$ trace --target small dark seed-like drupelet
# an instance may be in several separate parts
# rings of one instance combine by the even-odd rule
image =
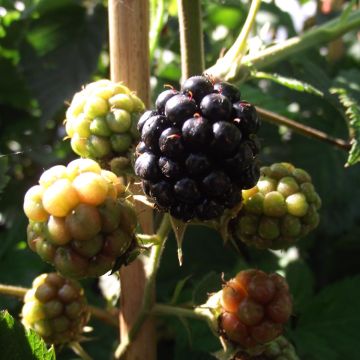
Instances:
[[[260,125],[260,121],[257,114],[255,107],[251,104],[245,101],[239,101],[233,105],[233,115],[236,120],[234,121],[237,125],[244,135],[254,134],[258,132]]]
[[[204,190],[208,197],[214,199],[220,198],[223,194],[228,192],[231,188],[231,181],[229,177],[222,171],[214,171],[204,178],[202,183],[204,188]]]
[[[204,117],[208,118],[211,122],[222,121],[228,121],[231,116],[231,109],[232,105],[229,99],[223,95],[218,93],[214,93],[208,95],[203,98],[200,104],[200,109]]]
[[[196,209],[196,213],[197,217],[201,220],[208,220],[221,216],[224,210],[224,206],[221,205],[212,200],[207,199],[202,202],[202,203],[198,205]]]
[[[174,188],[175,194],[178,199],[183,202],[186,203],[194,204],[195,203],[201,198],[201,194],[199,190],[195,181],[189,178],[183,178],[175,183]]]
[[[165,107],[168,100],[179,93],[177,90],[173,89],[168,89],[159,94],[159,95],[157,98],[155,103],[158,113],[163,115],[165,112]]]
[[[160,170],[164,177],[172,181],[174,181],[180,179],[183,174],[183,170],[180,164],[166,157],[160,157],[158,163]]]
[[[234,153],[234,152],[239,145],[241,140],[242,135],[238,128],[234,125],[228,122],[220,121],[213,124],[213,140],[211,144],[211,150],[215,156],[220,157],[228,156]]]
[[[198,111],[197,106],[194,100],[183,94],[179,94],[172,97],[167,101],[165,108],[165,114],[169,122],[170,122],[176,125],[181,126],[186,120],[190,118]]]
[[[152,110],[148,110],[141,116],[137,124],[137,130],[140,132],[142,132],[143,127],[145,123],[150,117],[158,115],[158,113],[156,111]]]
[[[201,76],[193,76],[186,80],[183,85],[182,89],[185,94],[189,95],[198,103],[200,103],[203,98],[207,95],[212,93],[213,91],[213,87],[212,83],[208,78]]]
[[[159,140],[159,147],[161,152],[168,157],[175,159],[179,159],[183,157],[184,153],[184,148],[182,140],[182,134],[180,130],[173,127],[171,127],[164,130],[161,134]]]
[[[140,155],[135,162],[135,167],[134,165],[136,175],[141,177],[142,179],[155,181],[159,179],[161,175],[158,165],[157,157],[154,155],[146,152]]]
[[[260,176],[260,169],[258,165],[259,164],[254,163],[253,164],[243,171],[239,179],[242,187],[244,189],[249,189],[255,186]]]
[[[211,141],[213,136],[211,123],[206,119],[202,117],[196,117],[189,119],[183,124],[182,129],[183,139],[185,147],[186,147],[192,150],[198,150],[200,151],[208,146]]]
[[[167,207],[171,206],[174,202],[174,194],[173,187],[169,182],[163,181],[150,185],[150,193],[151,195],[159,205],[163,207]]]
[[[241,96],[239,89],[235,86],[227,82],[219,82],[214,85],[214,90],[219,93],[225,96],[233,103],[239,101]]]
[[[185,163],[186,168],[190,177],[199,178],[197,177],[202,177],[210,172],[212,166],[210,161],[205,155],[197,153],[191,153],[186,160]]]
[[[167,121],[166,117],[161,115],[157,115],[149,118],[145,123],[142,129],[141,139],[145,144],[148,148],[154,152],[158,152],[159,148],[158,143],[160,135],[166,127],[166,121]]]

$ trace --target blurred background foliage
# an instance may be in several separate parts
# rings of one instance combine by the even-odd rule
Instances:
[[[344,168],[348,154],[327,144],[298,135],[285,128],[264,123],[260,133],[263,148],[261,160],[264,165],[285,160],[309,171],[323,201],[320,226],[316,231],[286,252],[269,252],[244,249],[241,255],[224,246],[218,233],[206,228],[193,227],[187,232],[184,244],[184,266],[178,267],[175,239],[169,238],[158,277],[157,292],[158,301],[189,305],[203,303],[207,294],[221,287],[221,272],[227,279],[241,269],[251,267],[280,272],[286,275],[291,287],[295,304],[294,315],[286,333],[294,343],[301,358],[308,360],[358,359],[360,309],[358,305],[360,298],[359,256],[360,252],[360,165]],[[26,247],[26,221],[22,209],[23,196],[27,189],[35,183],[44,169],[56,164],[64,164],[75,157],[65,136],[63,121],[66,104],[81,86],[96,79],[109,76],[109,64],[107,34],[106,2],[93,0],[0,0],[0,283],[29,286],[34,276],[52,269]],[[344,139],[349,137],[348,121],[337,97],[329,89],[341,87],[352,91],[353,98],[360,100],[360,51],[359,34],[355,31],[345,35],[342,40],[297,54],[265,70],[307,82],[323,92],[323,97],[291,90],[265,79],[253,79],[239,86],[244,98],[255,104]],[[301,33],[307,28],[321,24],[339,14],[339,8],[325,12],[323,5],[326,1],[303,0],[263,1],[251,39],[251,48],[259,48]],[[173,318],[157,319],[159,359],[212,359],[208,353],[220,349],[219,342],[202,322]],[[246,17],[249,1],[233,0],[204,0],[202,4],[204,35],[207,66],[211,66],[223,51],[233,43]],[[176,0],[163,0],[162,22],[153,40],[152,72],[151,83],[153,100],[167,83],[179,87],[180,61]],[[84,347],[96,359],[110,359],[119,337],[115,330],[92,319],[94,329]],[[90,303],[101,306],[108,305],[96,280],[83,281]],[[0,309],[8,309],[16,318],[21,308],[21,302],[0,295]],[[58,359],[75,359],[72,351],[64,350],[58,355]],[[153,9],[158,9],[159,0],[152,0]]]

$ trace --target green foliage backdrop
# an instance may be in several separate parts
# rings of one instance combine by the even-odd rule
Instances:
[[[220,273],[228,277],[249,266],[265,270],[282,271],[288,279],[295,300],[295,313],[287,331],[302,360],[357,360],[358,356],[360,309],[358,305],[360,297],[359,259],[360,251],[360,165],[344,168],[348,154],[327,144],[298,135],[288,129],[264,123],[260,133],[263,149],[261,159],[263,164],[282,161],[292,162],[312,174],[314,183],[323,200],[320,227],[298,244],[297,248],[285,253],[274,253],[243,249],[240,255],[222,243],[219,233],[205,228],[191,228],[186,235],[184,246],[184,266],[178,267],[175,238],[170,237],[161,265],[157,287],[159,301],[168,302],[172,299],[178,304],[199,304],[205,300],[208,293],[220,287]],[[68,141],[63,141],[64,133],[62,124],[66,103],[82,85],[95,79],[108,76],[109,67],[107,33],[106,4],[95,0],[25,0],[21,2],[0,0],[0,282],[29,287],[34,276],[51,269],[26,247],[26,222],[22,207],[24,192],[36,181],[43,170],[55,164],[65,163],[74,157]],[[271,76],[254,77],[240,87],[243,97],[255,104],[344,139],[351,134],[359,139],[360,63],[358,36],[355,30],[344,37],[344,51],[339,60],[333,60],[326,56],[326,46],[301,52],[265,69],[267,73],[300,80],[321,92],[322,96],[301,91],[283,86],[284,81],[273,82]],[[219,343],[203,322],[173,318],[158,319],[159,359],[212,359],[208,352],[219,350]],[[207,67],[215,62],[223,48],[231,47],[246,17],[249,2],[237,0],[205,0],[202,5]],[[176,1],[164,0],[163,23],[155,37],[152,61],[152,91],[153,99],[168,83],[178,87],[181,74]],[[255,29],[261,46],[274,40],[274,35],[284,30],[289,37],[297,34],[292,18],[272,1],[265,1],[259,12]],[[84,344],[85,349],[96,359],[110,359],[118,338],[117,331],[93,320],[90,325],[94,327],[91,341]],[[84,282],[91,304],[106,305],[95,279]],[[0,296],[0,309],[6,309],[17,318],[21,305],[18,300]],[[358,160],[360,152],[355,146],[348,161],[351,165]],[[63,350],[58,359],[75,358],[71,351]],[[311,19],[318,24],[327,21],[322,15]],[[7,315],[1,315],[0,324],[11,321]],[[265,22],[270,24],[266,31]],[[297,1],[302,4],[310,1]]]

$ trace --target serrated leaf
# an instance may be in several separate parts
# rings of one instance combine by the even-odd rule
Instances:
[[[338,96],[339,100],[345,111],[345,116],[348,121],[350,132],[352,139],[351,147],[347,161],[346,166],[351,166],[360,161],[360,108],[359,110],[360,102],[360,71],[356,69],[350,69],[352,70],[341,71],[340,73],[334,81],[332,86],[330,92]]]
[[[10,179],[10,177],[6,175],[6,174],[8,170],[8,158],[4,155],[0,155],[0,196],[2,191],[3,191],[7,184]]]
[[[305,82],[295,79],[285,77],[278,74],[273,74],[262,72],[254,72],[253,71],[252,76],[258,79],[265,79],[273,81],[292,90],[309,93],[312,94],[319,96],[323,96],[324,94],[320,90],[309,84]]]
[[[1,357],[2,359],[21,360],[32,360],[36,359],[41,360],[56,360],[54,348],[47,349],[47,347],[43,339],[32,330],[26,330],[22,324],[14,319],[7,311],[0,311],[0,341]]]
[[[358,360],[358,352],[355,350],[360,342],[360,333],[358,330],[360,319],[360,309],[358,305],[360,296],[360,276],[347,279],[327,287],[314,297],[298,320],[296,328],[292,333],[294,339],[301,358],[311,360],[337,360],[341,359],[354,360]]]

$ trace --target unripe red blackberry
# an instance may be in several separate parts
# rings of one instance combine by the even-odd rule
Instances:
[[[221,302],[222,310],[219,319],[219,326],[221,334],[228,340],[245,348],[252,348],[258,345],[264,344],[277,338],[283,332],[283,326],[290,317],[292,310],[292,303],[288,286],[284,278],[277,274],[267,274],[259,270],[246,270],[238,273],[236,277],[227,282],[222,291],[221,298]]]
[[[145,108],[143,103],[132,91],[122,84],[103,79],[89,84],[74,96],[66,113],[65,126],[68,137],[71,138],[71,146],[74,152],[82,157],[92,158],[99,161],[104,160],[109,160],[117,157],[128,158],[128,165],[130,162],[130,150],[139,137],[136,127],[140,116]]]
[[[241,241],[250,246],[261,248],[279,249],[288,247],[317,227],[319,220],[318,211],[321,205],[321,201],[312,183],[310,175],[305,171],[287,163],[276,163],[268,167],[262,167],[260,179],[255,187],[242,192],[243,198],[243,206],[236,219],[231,222],[230,227],[232,235],[236,241]]]
[[[193,76],[185,81],[180,92],[174,89],[166,90],[159,95],[156,101],[156,110],[147,111],[139,121],[138,128],[141,133],[141,141],[137,148],[137,159],[135,163],[135,173],[141,178],[144,192],[152,199],[159,210],[167,211],[173,216],[184,221],[196,218],[202,221],[220,217],[226,209],[233,208],[241,202],[240,190],[254,187],[259,176],[259,170],[256,159],[259,150],[256,136],[259,126],[259,120],[254,107],[248,103],[240,101],[240,93],[236,87],[226,82],[213,83],[210,79],[204,76]]]
[[[43,274],[34,279],[32,287],[26,294],[24,300],[24,305],[22,309],[22,321],[25,326],[31,328],[37,332],[47,343],[56,345],[76,341],[80,338],[83,328],[89,320],[90,314],[87,307],[87,302],[82,288],[78,282],[74,280],[67,279],[56,273],[51,273],[47,274]]]
[[[39,180],[39,184],[29,189],[25,196],[24,203],[24,212],[29,219],[28,232],[28,243],[31,249],[39,254],[43,260],[54,265],[57,270],[66,276],[77,278],[100,276],[112,269],[119,257],[126,258],[130,250],[136,245],[134,233],[138,221],[132,205],[126,198],[125,187],[114,173],[102,169],[95,161],[88,159],[78,159],[69,163],[66,167],[61,165],[53,167],[43,173]]]

